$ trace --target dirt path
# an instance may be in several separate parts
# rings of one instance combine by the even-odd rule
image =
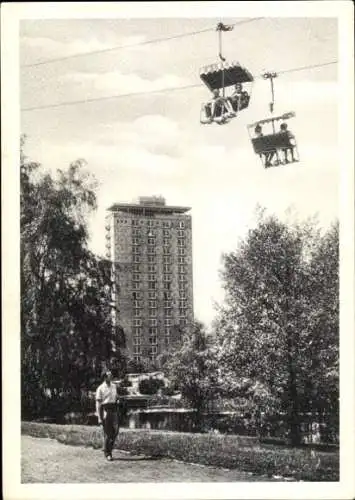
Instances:
[[[50,439],[38,438],[22,435],[22,457],[21,466],[23,483],[92,483],[155,482],[224,482],[247,481],[263,481],[267,479],[236,471],[231,471],[215,468],[181,463],[171,460],[163,459],[157,460],[131,455],[114,450],[114,462],[105,462],[102,451],[83,447],[65,445]]]

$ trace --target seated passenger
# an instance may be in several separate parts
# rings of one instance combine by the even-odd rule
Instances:
[[[265,167],[270,167],[271,165],[271,161],[274,157],[276,153],[276,150],[272,150],[270,151],[266,151],[259,154],[260,158],[265,160]],[[255,128],[254,130],[256,138],[263,137],[262,128],[260,124],[258,124]]]
[[[288,156],[288,151],[290,151],[291,155],[291,162],[295,162],[294,153],[294,144],[291,143],[293,143],[295,138],[293,134],[287,129],[287,124],[283,122],[280,126],[280,133],[286,134],[289,139],[291,146],[287,148],[282,148],[282,149],[284,156],[284,161],[285,163],[289,163]]]
[[[237,112],[247,107],[248,106],[250,97],[247,91],[243,90],[243,87],[241,83],[237,83],[235,86],[235,89],[231,96],[228,99],[234,111]]]
[[[213,89],[213,96],[212,100],[208,102],[205,106],[205,112],[210,122],[214,121],[221,121],[232,116],[236,116],[228,100],[220,95],[219,89]]]

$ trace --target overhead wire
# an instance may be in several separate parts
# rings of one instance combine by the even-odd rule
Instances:
[[[198,88],[202,88],[204,84],[193,84],[185,86],[165,88],[139,92],[97,97],[79,100],[56,103],[38,106],[29,107],[20,109],[23,112],[53,108],[57,108],[63,106],[77,105],[101,101],[124,98],[136,97],[153,94],[170,92]],[[339,63],[335,60],[323,63],[304,66],[277,71],[276,74],[285,74],[300,71],[309,70],[331,65]],[[262,74],[260,76],[254,78],[262,78]]]
[[[205,29],[174,35],[168,37],[158,38],[130,44],[111,47],[109,48],[90,51],[83,53],[78,53],[66,56],[40,61],[34,63],[24,64],[19,67],[23,68],[27,68],[39,66],[68,60],[76,58],[84,57],[106,53],[119,50],[133,48],[150,44],[153,44],[196,35],[208,32],[215,31],[215,28],[207,28]],[[237,26],[253,22],[264,19],[264,17],[259,17],[255,18],[251,18],[236,22],[231,26]]]

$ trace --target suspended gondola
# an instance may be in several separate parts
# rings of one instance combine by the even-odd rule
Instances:
[[[298,162],[299,158],[296,139],[294,135],[288,130],[288,120],[295,117],[295,113],[291,111],[278,116],[273,116],[275,100],[274,95],[274,84],[273,80],[277,77],[277,73],[266,73],[262,76],[266,79],[270,79],[271,85],[272,100],[269,105],[271,117],[256,122],[248,125],[248,130],[254,151],[261,159],[263,166],[266,168]],[[265,135],[263,131],[266,125],[267,131]],[[275,128],[278,124],[278,130]]]
[[[219,54],[220,62],[216,64],[205,66],[200,70],[200,78],[213,95],[212,99],[201,106],[200,123],[205,124],[217,123],[221,125],[228,123],[231,119],[236,117],[240,111],[244,110],[249,106],[251,89],[247,90],[243,87],[250,87],[254,79],[251,73],[237,62],[228,63],[222,54],[222,31],[232,31],[233,26],[227,26],[220,22],[216,29],[219,34]],[[230,87],[234,87],[233,92],[226,96],[226,90]]]

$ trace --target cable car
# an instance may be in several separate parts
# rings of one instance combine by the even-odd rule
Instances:
[[[204,66],[200,71],[200,78],[207,87],[213,94],[212,100],[202,104],[201,109],[200,120],[201,124],[205,124],[216,123],[221,125],[227,123],[233,118],[237,116],[240,111],[248,107],[250,100],[250,91],[243,89],[243,85],[252,83],[254,79],[251,73],[237,62],[228,63],[222,54],[222,31],[229,31],[233,29],[233,26],[227,26],[220,22],[216,29],[219,33],[219,57],[221,62],[212,65]],[[234,90],[228,97],[226,94],[226,89],[234,85]]]
[[[260,156],[264,168],[266,168],[293,163],[299,161],[299,156],[295,137],[288,129],[288,120],[295,117],[295,112],[289,112],[281,115],[264,119],[248,125],[248,132],[253,146],[254,152]],[[277,75],[274,73],[266,73],[262,76],[271,80],[272,101],[269,106],[272,115],[274,108],[274,91],[273,80]],[[268,129],[266,134],[262,131],[265,124]],[[276,130],[275,125],[280,123],[278,130]],[[252,137],[252,129],[254,133],[254,137]]]

